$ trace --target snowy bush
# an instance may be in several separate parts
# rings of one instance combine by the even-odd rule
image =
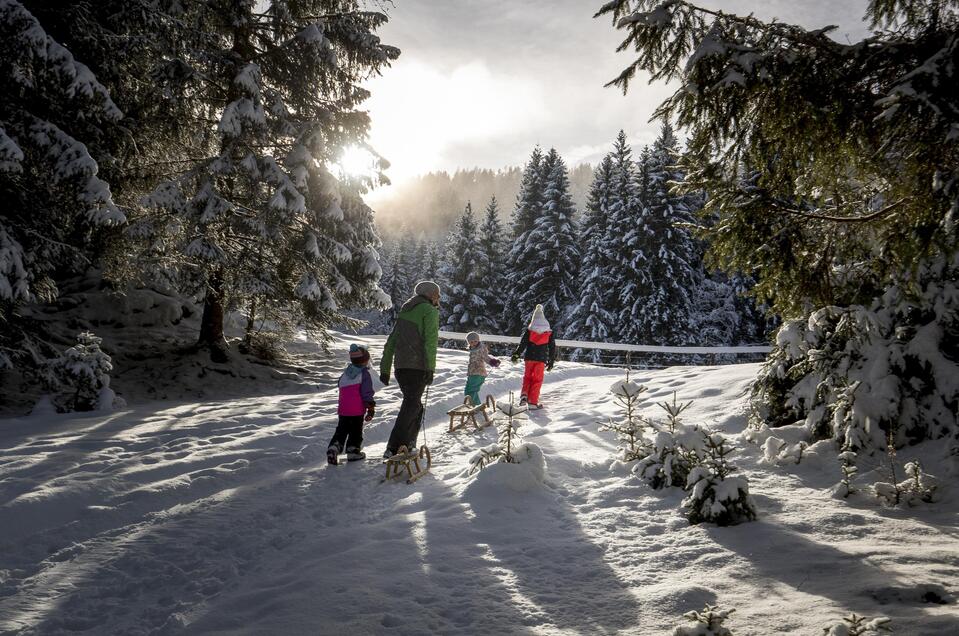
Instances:
[[[802,459],[803,453],[807,447],[806,442],[802,441],[791,444],[775,436],[771,435],[765,439],[763,446],[763,461],[772,465],[789,462],[799,464]]]
[[[735,609],[723,610],[717,606],[707,605],[700,611],[692,611],[684,614],[684,618],[695,623],[693,625],[679,626],[673,631],[672,636],[733,636],[733,632],[723,625]]]
[[[732,451],[727,445],[727,440],[719,433],[708,434],[702,433],[705,445],[705,453],[702,463],[692,468],[687,478],[686,487],[690,494],[681,502],[690,522],[694,524],[705,522],[710,522],[722,526],[734,525],[756,519],[756,510],[748,491],[748,481],[745,477],[730,475],[737,469],[728,462],[727,457]]]
[[[469,461],[470,467],[468,473],[472,474],[493,463],[521,463],[526,459],[531,459],[530,450],[531,445],[519,445],[518,426],[518,421],[526,418],[527,406],[520,407],[513,404],[513,396],[511,392],[509,404],[502,404],[497,407],[501,415],[502,425],[499,430],[499,438],[498,442],[480,449],[470,456]],[[538,446],[535,451],[539,451]]]
[[[914,284],[891,287],[870,306],[824,307],[812,313],[808,320],[787,321],[777,333],[775,345],[753,389],[753,400],[760,420],[774,427],[803,420],[814,439],[833,438],[855,450],[872,452],[884,446],[887,432],[896,427],[896,446],[956,434],[959,397],[959,295],[959,257],[922,268]]]
[[[53,379],[57,389],[65,394],[58,402],[59,409],[65,411],[111,410],[117,398],[110,386],[109,372],[113,369],[110,356],[100,349],[102,339],[89,332],[84,332],[77,335],[77,344],[63,352],[61,356],[52,362],[50,375]]]
[[[890,632],[892,631],[888,626],[890,619],[886,617],[880,617],[873,619],[869,619],[863,616],[859,616],[854,613],[823,629],[824,636],[878,636],[882,632]]]
[[[658,431],[654,438],[651,451],[635,465],[634,473],[640,476],[647,484],[656,489],[672,486],[684,487],[692,467],[699,463],[704,448],[702,431],[698,427],[685,425],[681,420],[681,415],[693,402],[677,403],[675,392],[672,402],[663,402],[658,405],[667,413],[666,423],[656,425]]]
[[[892,478],[891,482],[875,482],[874,487],[877,496],[891,505],[898,505],[904,503],[910,506],[914,506],[924,502],[928,503],[937,501],[940,494],[940,487],[937,479],[923,471],[921,464],[918,460],[904,464],[905,480],[897,482],[893,463]]]
[[[622,445],[618,448],[622,454],[622,460],[626,462],[644,458],[650,451],[648,443],[645,439],[644,435],[648,422],[638,411],[642,395],[648,388],[630,381],[627,373],[626,379],[613,384],[610,389],[616,402],[621,408],[623,412],[621,419],[617,420],[610,419],[608,423],[599,428],[603,431],[614,431]]]

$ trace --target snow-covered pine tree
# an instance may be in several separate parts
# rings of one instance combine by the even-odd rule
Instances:
[[[896,425],[903,436],[896,444],[955,434],[958,400],[955,340],[957,313],[953,299],[959,255],[956,226],[959,197],[959,116],[955,107],[957,5],[953,2],[868,1],[865,6],[871,34],[860,42],[841,42],[830,27],[815,29],[712,10],[693,1],[611,0],[601,8],[625,34],[622,48],[636,55],[613,83],[625,89],[638,72],[676,81],[677,91],[659,107],[658,114],[688,130],[685,187],[710,193],[702,216],[715,215],[707,261],[714,267],[757,275],[756,296],[788,320],[778,331],[771,361],[756,385],[757,406],[771,424],[806,418],[811,431],[874,450],[882,444],[881,430]],[[861,387],[841,413],[842,395],[859,382]],[[756,173],[743,180],[741,166],[750,165]]]
[[[0,81],[4,95],[0,102],[0,235],[0,367],[35,367],[54,352],[54,348],[39,341],[33,327],[18,317],[17,308],[27,302],[53,300],[59,293],[53,274],[75,271],[87,264],[85,252],[91,236],[100,228],[124,223],[126,217],[114,203],[108,184],[97,176],[99,167],[87,144],[100,138],[103,128],[112,126],[123,116],[107,90],[84,64],[48,35],[36,17],[17,0],[0,0]]]
[[[639,235],[645,202],[640,193],[640,180],[625,133],[622,129],[618,134],[610,154],[611,163],[610,188],[607,223],[604,238],[609,266],[609,276],[607,283],[613,292],[606,300],[606,310],[613,314],[613,332],[618,340],[626,342],[632,331],[629,325],[624,324],[623,308],[631,305],[642,289],[648,288],[648,271],[634,268],[633,252],[640,239]]]
[[[495,334],[501,333],[503,327],[502,320],[504,309],[504,295],[506,291],[506,257],[503,247],[505,237],[499,215],[498,203],[494,195],[487,206],[483,223],[479,231],[480,265],[479,287],[477,293],[484,301],[485,309],[481,319],[477,321],[483,330]]]
[[[514,290],[516,303],[512,309],[518,311],[526,319],[536,304],[542,304],[555,331],[562,331],[568,321],[568,313],[578,298],[579,287],[580,251],[575,207],[570,196],[566,164],[552,147],[544,158],[540,167],[543,178],[543,201],[540,214],[535,220],[533,228],[526,234],[522,260],[522,274],[518,279]]]
[[[169,246],[157,256],[175,270],[182,290],[202,295],[204,303],[198,346],[209,348],[216,359],[224,359],[223,314],[230,306],[250,306],[253,298],[271,299],[280,309],[292,311],[301,323],[318,331],[343,318],[340,310],[355,305],[385,305],[385,294],[375,285],[379,277],[371,212],[359,198],[367,182],[339,182],[328,169],[347,145],[363,143],[369,124],[368,115],[357,108],[369,93],[358,85],[398,56],[398,49],[383,45],[373,32],[387,20],[385,14],[363,10],[356,0],[273,1],[258,4],[243,0],[219,0],[188,5],[181,34],[180,60],[187,72],[166,78],[170,89],[190,100],[198,117],[195,133],[206,136],[208,117],[218,122],[214,134],[208,137],[205,156],[197,157],[185,172],[161,185],[142,201],[146,214],[134,228],[135,234],[149,238],[152,246]]]
[[[519,283],[525,278],[531,267],[529,259],[530,244],[528,239],[542,210],[544,189],[542,172],[543,154],[538,146],[533,149],[529,160],[524,168],[520,190],[511,218],[511,229],[512,242],[507,258],[507,293],[502,324],[508,333],[519,333],[523,328],[536,303],[529,304]]]
[[[613,304],[616,296],[613,282],[618,272],[618,263],[612,259],[609,247],[614,181],[616,175],[612,155],[608,154],[603,159],[596,171],[589,193],[580,233],[580,242],[582,257],[580,298],[571,315],[568,335],[570,339],[598,342],[616,341],[616,312]],[[600,362],[601,350],[574,350],[573,358]]]
[[[484,301],[480,293],[483,286],[481,264],[482,259],[478,233],[470,202],[468,202],[456,227],[451,233],[447,251],[447,258],[443,268],[445,284],[443,304],[446,325],[449,330],[466,332],[483,328],[486,309]]]
[[[664,123],[640,174],[640,191],[646,191],[645,209],[626,234],[626,269],[628,280],[622,287],[620,321],[620,330],[625,343],[679,345],[690,342],[692,335],[693,294],[700,280],[699,249],[689,230],[679,224],[694,222],[693,212],[690,208],[690,195],[681,195],[671,192],[671,184],[682,181],[683,175],[676,166],[678,159],[677,142],[670,125]]]

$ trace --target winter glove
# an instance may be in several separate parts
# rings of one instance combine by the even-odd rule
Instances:
[[[434,371],[432,370],[426,370],[424,378],[425,378],[425,383],[430,386],[433,382],[434,376]]]
[[[489,358],[488,362],[492,367],[497,368],[500,366],[501,362],[499,359],[494,358],[490,357],[492,358]]]
[[[375,413],[375,402],[371,402],[366,404],[366,415],[364,419],[367,422],[371,421],[374,417]]]
[[[554,366],[554,362],[549,362],[547,366],[546,367],[546,371],[552,371]]]
[[[388,385],[389,383],[390,378],[389,374],[382,374],[378,377],[383,385]]]
[[[515,354],[515,352],[511,357],[511,362],[515,364],[516,363],[519,361],[519,354]]]

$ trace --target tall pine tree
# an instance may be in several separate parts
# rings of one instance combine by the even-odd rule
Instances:
[[[35,16],[16,0],[0,0],[0,81],[5,95],[0,100],[0,243],[0,370],[15,365],[32,368],[53,352],[37,341],[34,327],[19,318],[17,308],[25,302],[53,300],[59,294],[54,274],[76,271],[85,265],[91,237],[100,227],[124,223],[126,219],[113,200],[108,184],[98,176],[99,165],[88,144],[97,142],[104,127],[111,127],[123,116],[106,89],[88,68],[48,34]]]
[[[683,175],[676,166],[679,158],[676,138],[668,123],[663,125],[640,173],[642,180],[639,190],[648,191],[645,209],[629,232],[627,266],[634,280],[622,293],[623,305],[620,314],[621,333],[626,342],[645,344],[681,345],[691,341],[694,327],[692,323],[694,292],[700,281],[699,249],[689,229],[681,225],[694,223],[692,196],[673,193],[673,184],[683,181]]]
[[[450,235],[444,273],[446,286],[443,302],[446,318],[445,323],[451,331],[470,331],[483,328],[486,311],[485,302],[481,296],[481,291],[483,284],[480,265],[482,260],[476,225],[470,203],[468,203],[455,229]]]
[[[541,149],[537,146],[533,150],[529,160],[524,168],[520,191],[511,218],[511,229],[512,243],[507,258],[507,296],[502,324],[508,333],[516,333],[520,331],[536,303],[528,306],[521,282],[527,275],[530,267],[529,235],[542,211],[544,186],[543,181],[543,157]]]
[[[571,316],[568,337],[574,339],[595,342],[615,341],[617,316],[612,301],[616,298],[614,282],[618,276],[620,263],[610,251],[612,205],[617,174],[611,153],[603,158],[596,172],[589,192],[580,234],[582,258],[580,298]],[[574,358],[600,362],[601,352],[594,349],[585,351],[579,350],[574,351]]]
[[[215,135],[209,137],[206,156],[196,157],[188,171],[162,185],[144,201],[147,214],[135,231],[170,249],[158,255],[177,269],[184,290],[202,294],[204,305],[198,344],[209,348],[216,359],[224,359],[223,314],[231,306],[255,307],[255,298],[268,299],[291,312],[305,326],[320,330],[343,317],[341,309],[352,305],[381,303],[384,295],[376,286],[379,268],[375,261],[376,238],[372,230],[372,213],[360,199],[363,183],[340,183],[325,167],[335,162],[344,147],[365,138],[370,118],[357,108],[368,94],[358,84],[397,57],[398,50],[381,44],[373,32],[387,20],[384,14],[362,10],[356,0],[270,1],[261,6],[246,0],[218,0],[188,5],[180,62],[190,71],[170,78],[171,89],[183,93],[197,112],[216,119]]]
[[[550,150],[541,163],[540,170],[543,186],[542,207],[533,227],[526,235],[522,251],[522,276],[518,278],[516,286],[516,306],[512,308],[519,311],[522,318],[527,318],[536,304],[542,304],[554,329],[561,330],[566,326],[569,312],[578,298],[578,278],[580,267],[580,249],[577,239],[578,231],[574,205],[570,196],[568,175],[565,163],[554,148]]]
[[[506,274],[506,256],[503,249],[504,234],[499,215],[499,210],[496,198],[493,195],[486,209],[484,220],[479,233],[480,262],[479,293],[484,302],[485,309],[481,323],[484,330],[496,334],[503,330],[504,296],[507,287]]]

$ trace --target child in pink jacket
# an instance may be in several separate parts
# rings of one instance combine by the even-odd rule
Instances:
[[[345,449],[348,461],[364,460],[366,456],[361,450],[363,438],[362,431],[364,423],[372,420],[375,412],[374,392],[369,369],[370,356],[368,350],[360,345],[350,344],[350,362],[338,381],[339,391],[338,412],[339,420],[335,433],[330,441],[327,453],[328,464],[338,465],[338,455]]]

